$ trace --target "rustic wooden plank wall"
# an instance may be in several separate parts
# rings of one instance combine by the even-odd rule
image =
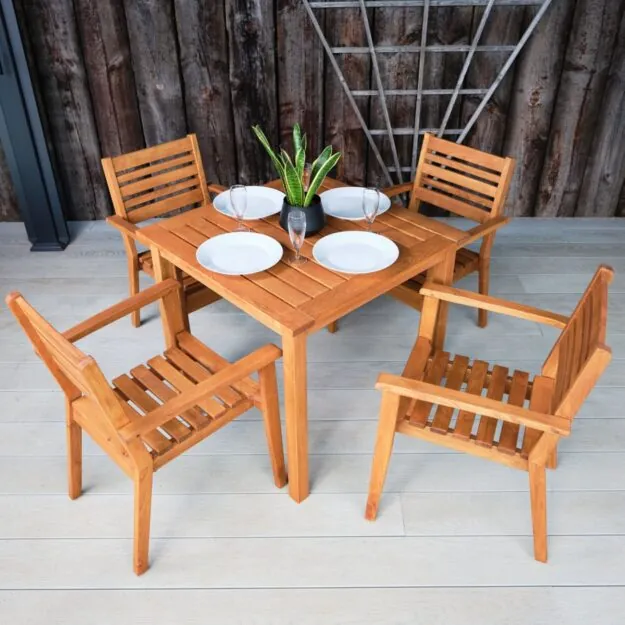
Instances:
[[[194,132],[198,135],[208,179],[228,185],[238,180],[251,184],[274,176],[268,160],[252,136],[249,126],[259,122],[273,140],[289,146],[291,126],[298,120],[307,131],[311,148],[317,151],[328,142],[345,153],[337,174],[354,183],[384,183],[383,176],[299,0],[15,0],[50,140],[59,166],[69,219],[103,218],[111,209],[99,161],[102,156],[118,154]],[[625,216],[625,0],[556,0],[508,77],[504,81],[466,143],[519,159],[508,205],[508,214],[528,216]],[[381,8],[368,10],[375,44],[413,44],[419,42],[422,17],[421,9]],[[483,8],[431,8],[429,24],[429,43],[461,44],[470,42]],[[317,14],[332,45],[367,45],[359,9],[331,9]],[[536,8],[494,8],[482,43],[514,43]],[[418,54],[406,52],[379,56],[380,67],[386,89],[416,87]],[[425,88],[453,88],[464,59],[464,53],[430,53],[426,59]],[[370,60],[367,54],[348,54],[338,59],[353,89],[376,89]],[[502,53],[478,54],[465,80],[465,88],[487,88],[503,62]],[[17,219],[16,201],[4,159],[0,153],[0,220]],[[415,97],[389,96],[388,109],[395,127],[413,126]],[[445,112],[446,98],[424,97],[422,126],[437,126]],[[376,98],[358,97],[360,109],[372,128],[384,128],[382,110]],[[478,97],[459,97],[448,127],[465,123],[479,102]],[[411,137],[395,136],[402,165],[410,164]],[[389,140],[379,136],[379,146],[389,166],[392,161]]]

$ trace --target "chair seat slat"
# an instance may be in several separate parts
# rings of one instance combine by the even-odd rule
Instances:
[[[487,376],[489,368],[488,363],[480,360],[476,360],[472,362],[470,374],[467,381],[466,392],[475,395],[481,395],[482,391],[486,384]],[[468,440],[470,438],[474,422],[476,415],[462,409],[457,416],[455,427],[453,431],[453,435],[464,440]]]
[[[498,401],[502,399],[504,394],[508,377],[508,368],[495,365],[492,370],[491,377],[487,393],[487,397]],[[485,417],[482,414],[479,425],[475,443],[487,447],[492,447],[498,420],[493,417]]]
[[[445,387],[455,390],[459,390],[464,382],[469,362],[468,356],[457,355],[454,359],[449,373],[446,380]],[[439,405],[434,416],[431,427],[432,430],[441,434],[447,434],[454,410],[454,408],[447,406]]]
[[[529,381],[529,375],[527,372],[515,370],[512,377],[511,387],[508,396],[508,403],[521,407],[523,406],[526,398]],[[514,423],[504,421],[499,439],[498,450],[504,453],[513,454],[517,452],[517,445],[520,426]]]

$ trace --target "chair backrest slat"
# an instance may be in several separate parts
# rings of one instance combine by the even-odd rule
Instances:
[[[409,208],[418,210],[421,202],[429,203],[445,209],[455,214],[481,223],[492,217],[502,213],[514,168],[514,160],[493,155],[426,134],[424,138],[414,182]]]
[[[608,287],[614,273],[608,266],[599,267],[553,347],[543,367],[543,374],[555,378],[555,387],[553,399],[553,407],[555,412],[576,384],[584,384],[583,376],[589,374],[587,366],[598,350],[607,350],[605,345],[607,325]]]
[[[180,209],[197,207],[210,201],[204,172],[196,136],[192,134],[184,138],[115,157],[101,159],[116,213],[120,216],[135,224],[154,217],[159,217]]]
[[[12,293],[7,298],[7,304],[27,335],[36,352],[46,365],[70,400],[74,400],[82,396],[92,399],[100,408],[98,414],[100,421],[99,425],[109,431],[119,429],[129,423],[121,404],[114,394],[94,359],[83,352],[71,343],[48,322],[18,293]],[[103,401],[107,405],[105,410]]]

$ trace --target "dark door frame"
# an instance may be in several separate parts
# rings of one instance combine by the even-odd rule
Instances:
[[[0,0],[0,138],[8,163],[18,200],[20,210],[33,251],[63,250],[69,242],[69,235],[61,204],[60,187],[55,176],[52,160],[46,142],[12,0]]]

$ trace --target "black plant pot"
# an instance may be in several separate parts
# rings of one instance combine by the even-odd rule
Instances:
[[[292,210],[302,210],[306,216],[306,237],[318,233],[325,225],[325,214],[323,210],[320,197],[316,194],[308,207],[299,207],[290,205],[287,201],[285,197],[281,211],[279,223],[284,230],[288,232],[288,216]]]

